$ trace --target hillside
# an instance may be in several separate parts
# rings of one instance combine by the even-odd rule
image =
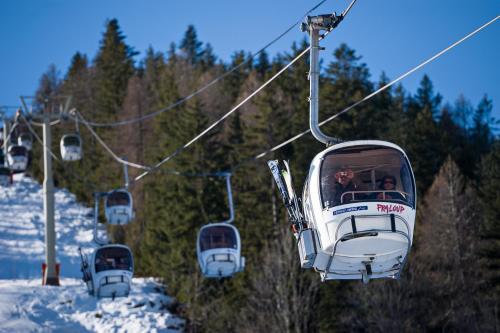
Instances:
[[[55,194],[56,210],[57,259],[61,264],[61,287],[41,287],[41,264],[44,260],[44,235],[42,187],[30,178],[16,174],[14,185],[8,188],[0,188],[0,291],[0,332],[179,332],[184,325],[184,321],[170,314],[167,309],[172,305],[172,298],[165,295],[162,287],[153,278],[142,278],[134,279],[131,295],[127,298],[97,300],[87,294],[86,288],[80,278],[80,261],[78,251],[79,245],[87,254],[93,250],[91,210],[80,205],[72,194],[65,190],[57,190]]]

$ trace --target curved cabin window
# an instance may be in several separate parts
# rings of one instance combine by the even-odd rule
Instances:
[[[27,151],[25,147],[21,146],[13,146],[9,149],[9,153],[13,156],[25,156]]]
[[[200,247],[202,251],[219,248],[226,248],[237,249],[236,235],[234,230],[230,227],[218,226],[214,226],[203,229],[200,236]]]
[[[64,137],[63,144],[64,142],[64,146],[78,146],[80,145],[80,141],[78,137],[76,136],[70,135],[72,136],[68,136]]]
[[[97,251],[95,258],[95,268],[96,272],[99,272],[107,270],[125,270],[132,271],[133,269],[131,253],[128,249],[120,247],[111,247],[107,248],[102,248]]]
[[[107,207],[116,206],[128,206],[130,203],[130,198],[127,192],[120,191],[116,191],[114,192],[113,192],[108,195],[106,203]]]
[[[350,203],[372,201],[386,201],[414,206],[414,185],[408,161],[400,151],[393,148],[381,146],[355,146],[333,151],[325,155],[322,163],[320,175],[321,179],[321,195],[324,208],[336,206]]]
[[[2,167],[0,167],[0,176],[6,176],[4,175],[10,176],[10,169]]]

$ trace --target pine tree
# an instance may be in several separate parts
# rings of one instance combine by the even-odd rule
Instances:
[[[327,66],[325,80],[330,84],[325,84],[320,94],[321,101],[324,106],[320,108],[321,119],[324,119],[326,114],[330,116],[353,104],[367,95],[372,91],[372,84],[369,80],[370,74],[366,64],[360,63],[361,57],[357,56],[354,50],[350,48],[344,43],[334,51],[335,61],[331,63]],[[326,125],[324,129],[324,133],[331,133],[332,136],[350,140],[364,138],[373,138],[377,125],[370,120],[373,115],[373,106],[370,104],[363,104]]]
[[[268,54],[264,51],[262,51],[258,56],[254,66],[257,72],[262,76],[263,76],[268,72],[270,68],[270,64]]]
[[[422,80],[420,86],[417,90],[417,94],[409,101],[408,119],[412,125],[408,129],[408,141],[406,145],[406,150],[409,157],[412,162],[412,166],[414,171],[417,184],[417,190],[421,195],[432,184],[433,178],[438,171],[446,156],[441,140],[441,136],[435,116],[442,97],[438,94],[434,94],[433,85],[429,78],[425,75]]]
[[[207,43],[204,49],[200,58],[200,63],[204,71],[208,70],[214,66],[217,60],[216,56],[214,54],[213,49],[210,43]]]
[[[493,108],[492,101],[485,95],[481,100],[473,114],[472,125],[470,132],[470,136],[471,148],[474,153],[473,160],[474,166],[478,165],[482,156],[486,154],[490,151],[494,138],[493,130],[491,126],[498,122],[491,116],[491,113]]]
[[[117,19],[112,19],[106,22],[106,30],[103,35],[98,52],[94,60],[94,68],[93,83],[94,95],[93,112],[89,115],[94,121],[103,122],[111,122],[119,119],[127,89],[129,79],[133,76],[135,70],[133,57],[137,54],[130,46],[125,43],[125,37],[120,28]],[[105,184],[110,188],[124,187],[122,166],[100,148],[94,152],[96,153],[95,160],[100,161],[94,172],[94,177],[97,183]],[[102,138],[113,150],[120,145],[119,138],[119,129],[111,129],[97,130],[97,132]]]
[[[82,76],[82,74],[87,70],[89,63],[88,65],[88,60],[86,55],[79,52],[76,52],[72,58],[70,64],[70,65],[65,78],[67,80],[71,78]]]
[[[497,140],[492,147],[491,152],[482,159],[479,191],[481,202],[483,216],[483,222],[481,226],[481,233],[482,239],[481,254],[485,269],[484,293],[487,299],[494,303],[493,306],[498,309],[500,296],[500,142]],[[498,310],[496,319],[498,323]]]
[[[193,25],[189,25],[187,29],[181,42],[179,47],[182,52],[184,57],[189,63],[193,65],[198,64],[204,55],[204,51],[202,48],[203,43],[198,40],[196,29]]]
[[[106,30],[101,41],[99,50],[94,60],[95,70],[95,83],[97,107],[98,107],[100,116],[99,118],[105,121],[116,120],[118,113],[122,106],[123,100],[125,96],[129,78],[134,74],[134,62],[133,57],[137,54],[130,46],[125,43],[125,37],[122,32],[116,19],[111,19],[106,24]]]

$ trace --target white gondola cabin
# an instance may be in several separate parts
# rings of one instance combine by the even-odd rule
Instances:
[[[243,271],[245,266],[245,258],[241,256],[241,240],[237,228],[230,224],[226,223],[213,223],[203,226],[200,230],[198,236],[197,245],[198,261],[201,269],[204,276],[210,278],[217,278],[230,277],[239,272]]]
[[[13,178],[11,170],[8,167],[0,166],[0,186],[2,186],[6,187],[12,184],[13,182]]]
[[[33,140],[33,139],[30,133],[21,133],[18,138],[18,145],[21,146],[25,147],[26,149],[30,151],[32,150]]]
[[[282,164],[277,161],[268,161],[269,166],[282,195],[292,223],[292,229],[297,239],[301,266],[305,268],[313,268],[320,273],[322,280],[341,279],[359,279],[366,283],[373,278],[399,278],[410,251],[413,237],[416,209],[416,196],[415,181],[411,167],[405,152],[398,146],[389,142],[374,140],[363,140],[340,143],[338,139],[328,136],[321,132],[318,119],[319,109],[319,43],[321,30],[330,31],[338,25],[342,18],[329,14],[307,18],[307,23],[303,24],[303,29],[309,32],[311,41],[310,62],[310,126],[312,134],[317,140],[326,144],[328,148],[316,155],[312,162],[305,182],[301,206],[293,188],[290,171],[287,163]]]
[[[365,282],[372,278],[398,278],[411,248],[416,210],[416,194],[414,177],[408,160],[403,150],[392,143],[373,140],[365,141],[353,141],[335,145],[318,154],[313,160],[304,188],[301,210],[296,200],[290,200],[302,220],[301,225],[295,229],[298,240],[300,259],[303,268],[312,268],[321,273],[322,280],[337,279],[361,279]],[[269,161],[274,177],[281,175],[282,179],[289,176],[290,171],[281,169],[276,161]],[[290,179],[280,182],[284,184],[285,197],[295,198]]]
[[[105,203],[105,215],[108,223],[114,225],[119,225],[128,224],[134,217],[133,204],[133,200],[131,194],[127,190],[123,189],[120,189],[109,192],[106,196]]]
[[[81,159],[83,154],[81,138],[79,134],[66,134],[61,138],[60,145],[60,150],[61,156],[64,161],[76,161]]]
[[[87,286],[89,294],[101,298],[127,297],[130,292],[132,279],[134,270],[134,266],[132,254],[129,248],[126,245],[112,244],[102,246],[96,249],[88,261],[84,260],[82,264],[83,279]]]
[[[7,157],[8,164],[11,170],[16,171],[25,171],[27,167],[29,159],[29,155],[28,151],[25,147],[17,145],[9,146]]]
[[[226,187],[228,195],[229,217],[227,220],[215,223],[211,223],[202,227],[199,231],[197,239],[197,256],[201,271],[205,278],[220,278],[231,277],[235,274],[244,270],[245,264],[245,258],[241,256],[241,239],[237,228],[231,224],[234,220],[234,209],[230,178],[231,178],[231,173],[220,173],[215,176],[226,178]]]

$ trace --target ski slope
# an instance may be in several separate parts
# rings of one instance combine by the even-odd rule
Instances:
[[[9,187],[0,187],[0,333],[15,332],[180,332],[184,326],[185,321],[167,312],[174,299],[166,295],[160,285],[152,278],[134,278],[130,297],[113,300],[108,299],[98,300],[88,295],[86,288],[81,280],[80,263],[78,247],[82,247],[85,253],[91,253],[94,247],[92,243],[92,210],[79,204],[74,195],[65,190],[55,190],[55,211],[57,244],[56,251],[57,260],[61,265],[61,287],[41,286],[41,266],[44,261],[43,189],[39,183],[21,174],[15,176],[13,185]]]

